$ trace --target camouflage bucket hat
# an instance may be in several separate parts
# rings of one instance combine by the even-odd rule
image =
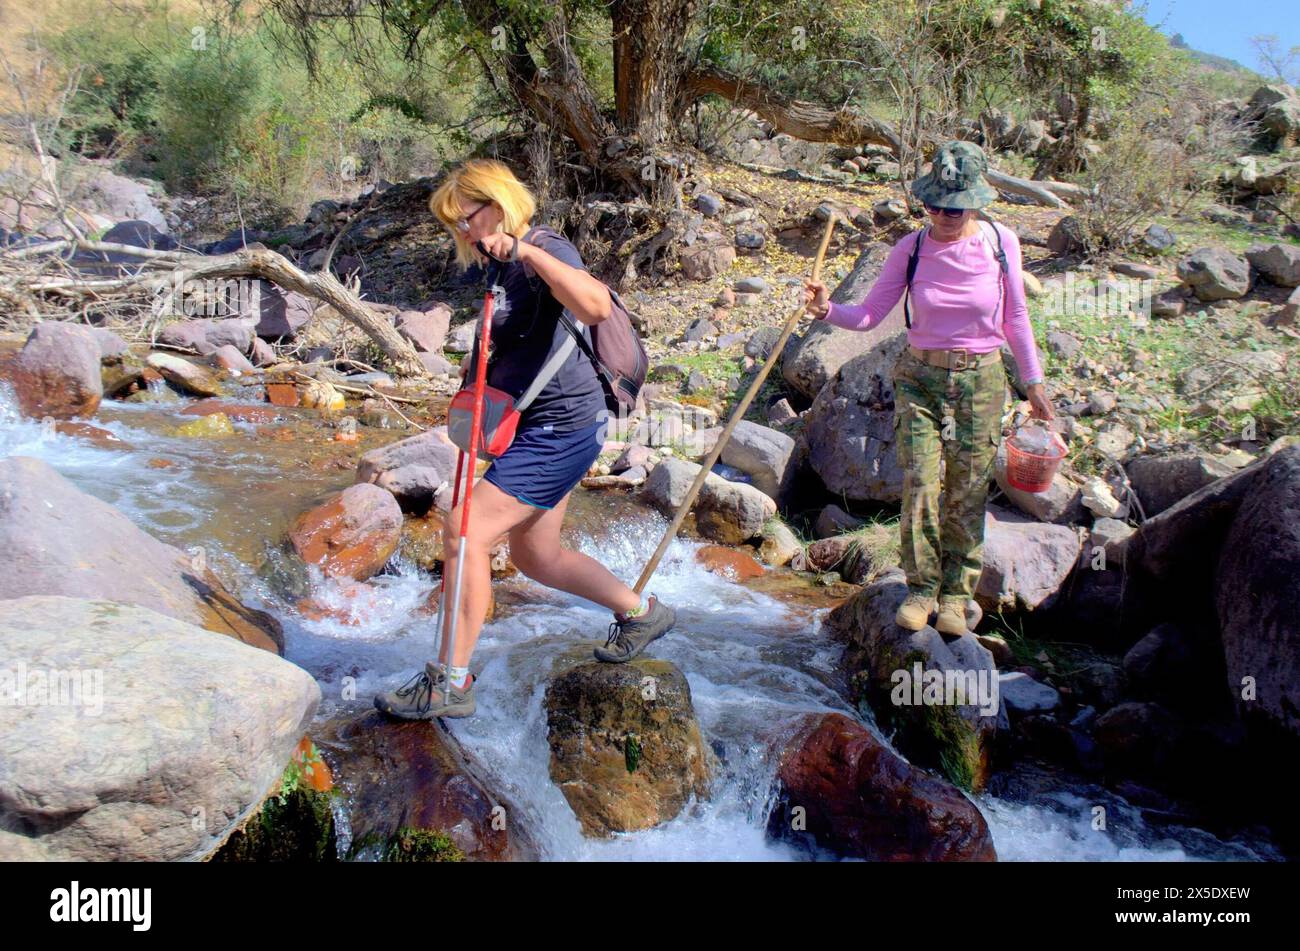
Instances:
[[[983,151],[975,144],[963,141],[950,141],[935,152],[930,171],[913,182],[911,192],[922,202],[934,207],[956,209],[978,209],[996,200],[996,192],[983,176],[989,165]]]

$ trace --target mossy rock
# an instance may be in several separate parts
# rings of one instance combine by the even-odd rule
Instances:
[[[336,831],[331,804],[332,794],[317,791],[299,783],[300,773],[294,763],[287,770],[279,792],[267,798],[258,813],[249,818],[239,830],[235,831],[211,858],[212,862],[333,862],[338,860]]]
[[[460,862],[465,860],[464,854],[444,832],[406,827],[402,827],[388,840],[383,851],[381,860],[385,862]]]

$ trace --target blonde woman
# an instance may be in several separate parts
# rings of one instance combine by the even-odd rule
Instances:
[[[1023,374],[1034,417],[1050,421],[1055,414],[1045,389],[1024,296],[1019,239],[1010,229],[980,220],[978,209],[992,202],[996,194],[983,175],[988,161],[974,143],[954,141],[937,150],[930,172],[914,181],[912,191],[924,204],[930,220],[927,227],[900,240],[891,251],[874,286],[859,306],[831,303],[824,283],[806,281],[805,297],[809,314],[841,327],[865,331],[879,324],[907,293],[908,345],[894,370],[896,447],[902,472],[901,559],[910,591],[896,614],[896,624],[910,630],[922,629],[937,606],[936,630],[956,636],[967,630],[964,609],[980,578],[988,480],[1000,436],[1007,387],[1000,348],[1007,341]]]
[[[594,650],[598,660],[628,662],[675,624],[675,612],[652,595],[644,600],[600,563],[561,544],[561,527],[570,494],[602,450],[608,413],[601,381],[589,357],[576,347],[523,413],[514,440],[474,485],[454,657],[430,662],[400,687],[375,697],[378,710],[405,719],[470,716],[475,710],[473,680],[468,668],[490,600],[489,550],[507,536],[512,561],[528,578],[608,607],[614,614],[605,645]],[[431,196],[430,209],[455,240],[457,260],[462,269],[496,260],[502,294],[498,296],[492,322],[486,382],[519,398],[569,333],[557,322],[565,308],[584,330],[610,317],[612,304],[608,288],[588,273],[575,247],[556,232],[531,225],[536,208],[534,198],[506,164],[477,158],[453,170]],[[443,570],[448,578],[457,575],[456,548],[450,542],[459,532],[461,505],[445,519]],[[445,677],[451,679],[450,702],[443,702]]]

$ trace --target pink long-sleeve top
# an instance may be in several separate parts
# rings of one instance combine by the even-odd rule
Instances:
[[[909,343],[921,349],[965,349],[976,353],[997,350],[1004,340],[1009,344],[1024,380],[1035,380],[1042,377],[1023,289],[1021,248],[1016,234],[1007,228],[996,225],[1008,263],[1006,286],[998,308],[1001,273],[991,243],[995,239],[983,229],[969,237],[945,243],[925,235],[912,284],[910,303],[913,324],[908,333]],[[905,291],[907,263],[917,237],[915,233],[904,236],[891,250],[880,275],[863,302],[855,305],[832,303],[825,321],[848,329],[866,331],[880,323],[896,305]]]

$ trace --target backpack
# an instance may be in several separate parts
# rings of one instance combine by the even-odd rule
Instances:
[[[910,290],[918,264],[920,250],[925,235],[929,229],[928,225],[919,231],[907,264],[904,303],[905,323],[908,330],[912,326],[909,306]],[[1002,278],[999,283],[999,295],[998,310],[1002,305],[1002,294],[1009,271],[1007,261],[1000,234],[995,224],[981,220],[979,224],[986,241],[988,241],[988,229],[983,226],[987,223],[992,231],[996,240],[996,247],[990,240],[989,245],[994,248],[994,255],[1000,267]]]
[[[565,308],[558,321],[575,339],[579,347],[592,362],[604,389],[607,408],[617,416],[622,406],[629,412],[634,409],[648,371],[648,356],[635,328],[629,311],[620,296],[611,288],[611,314],[604,322],[586,327],[591,339],[590,344],[578,320]],[[553,229],[539,225],[535,230],[560,237]]]

